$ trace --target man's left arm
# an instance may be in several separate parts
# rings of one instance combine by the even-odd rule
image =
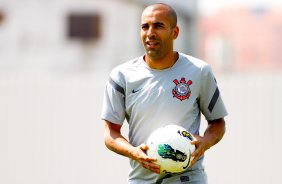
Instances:
[[[196,146],[196,150],[194,151],[192,155],[193,159],[190,165],[191,166],[203,155],[205,151],[216,144],[221,140],[225,133],[225,122],[224,118],[219,118],[221,119],[211,120],[213,121],[208,121],[208,126],[206,130],[205,131],[203,136],[195,135],[193,136],[197,139],[191,142],[191,143],[195,145]]]

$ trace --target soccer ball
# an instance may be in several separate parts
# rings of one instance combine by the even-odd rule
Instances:
[[[179,173],[185,171],[188,167],[192,159],[190,154],[195,151],[195,146],[190,143],[191,141],[195,139],[186,129],[180,126],[174,125],[169,125],[159,128],[152,132],[147,141],[148,148],[147,153],[148,156],[152,157],[157,159],[156,163],[160,166],[162,174],[172,174]]]

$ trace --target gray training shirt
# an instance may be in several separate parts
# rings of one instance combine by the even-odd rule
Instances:
[[[207,121],[222,118],[228,114],[221,97],[215,78],[209,65],[201,60],[181,53],[179,53],[179,57],[176,63],[170,68],[162,70],[151,69],[144,61],[143,56],[120,65],[112,70],[109,80],[106,85],[102,114],[101,118],[116,124],[122,125],[126,118],[129,125],[129,141],[134,147],[146,142],[149,135],[156,129],[165,125],[172,124],[176,124],[185,128],[193,134],[199,134],[201,112],[205,117]],[[130,163],[132,169],[129,175],[129,179],[130,183],[145,183],[143,182],[154,183],[159,179],[159,175],[151,172],[143,167],[135,161],[131,159]]]

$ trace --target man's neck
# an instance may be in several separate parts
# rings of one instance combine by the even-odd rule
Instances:
[[[161,70],[169,68],[173,66],[177,60],[178,58],[178,53],[176,52],[171,52],[173,53],[169,54],[162,58],[157,58],[159,59],[152,58],[147,55],[144,56],[144,59],[148,66],[153,69]]]

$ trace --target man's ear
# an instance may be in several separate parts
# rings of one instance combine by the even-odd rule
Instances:
[[[173,34],[173,39],[176,39],[178,37],[179,33],[179,27],[177,26],[175,26],[174,30],[173,28],[174,36]]]

